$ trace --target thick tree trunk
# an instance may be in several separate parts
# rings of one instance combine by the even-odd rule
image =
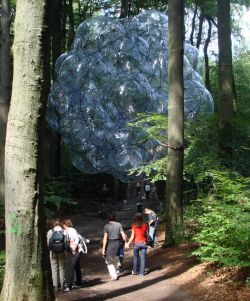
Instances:
[[[184,131],[184,100],[183,77],[183,39],[184,41],[183,29],[184,9],[182,0],[170,0],[169,3],[168,25],[169,29],[168,75],[168,144],[178,149],[176,150],[169,148],[168,154],[167,177],[166,204],[166,233],[165,244],[170,245],[174,245],[179,231],[181,230],[183,221],[183,198],[182,189],[183,167],[183,153]]]
[[[39,0],[33,1],[19,0],[17,4],[15,24],[14,55],[14,70],[12,95],[7,128],[5,160],[5,193],[6,241],[6,261],[4,283],[1,295],[1,301],[47,301],[54,300],[46,243],[45,226],[42,204],[42,153],[42,147],[41,143],[45,104],[46,97],[44,83],[45,76],[44,72],[45,66],[44,54],[46,42],[45,12],[47,5],[47,0]]]
[[[210,82],[210,77],[209,62],[208,51],[208,47],[210,43],[211,39],[212,25],[211,19],[208,17],[206,17],[206,19],[208,23],[208,31],[207,36],[204,47],[204,51],[205,67],[205,85],[208,90],[211,91]]]
[[[2,0],[1,15],[1,51],[0,62],[1,60],[0,69],[1,78],[0,83],[0,202],[4,203],[5,192],[4,191],[4,161],[5,143],[6,129],[8,112],[10,99],[11,89],[11,75],[10,52],[10,0]]]
[[[219,151],[222,159],[225,158],[225,155],[232,155],[232,128],[230,124],[230,120],[233,116],[236,111],[236,107],[234,93],[234,83],[232,61],[231,29],[230,14],[230,1],[226,0],[217,1],[218,16],[218,35],[219,57]]]

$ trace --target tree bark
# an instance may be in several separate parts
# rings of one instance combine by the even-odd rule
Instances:
[[[14,54],[14,70],[12,95],[7,128],[5,160],[5,193],[6,247],[6,261],[4,282],[0,300],[7,301],[49,301],[54,300],[47,247],[46,242],[45,223],[43,215],[42,184],[42,144],[44,112],[47,97],[45,93],[47,89],[44,84],[45,78],[44,70],[46,70],[45,49],[47,34],[46,22],[47,0],[39,0],[33,1],[19,0],[17,4],[15,23]]]
[[[120,18],[127,18],[128,16],[128,0],[121,0],[121,7]]]
[[[218,33],[219,61],[219,151],[220,155],[223,160],[227,155],[232,156],[233,152],[231,142],[232,144],[232,127],[229,120],[233,117],[236,112],[236,107],[234,93],[234,83],[232,61],[231,29],[230,14],[230,1],[226,0],[221,0],[217,1]]]
[[[51,34],[52,56],[52,78],[54,79],[55,64],[57,59],[61,55],[62,51],[61,47],[62,43],[61,21],[62,0],[53,0],[51,4],[52,4],[51,11]],[[61,135],[52,129],[48,127],[46,133],[47,142],[48,146],[48,151],[49,157],[47,161],[49,164],[48,168],[48,172],[50,176],[56,177],[60,176],[61,172]]]
[[[210,75],[209,64],[208,51],[208,47],[210,43],[211,40],[212,24],[210,17],[206,16],[206,19],[208,23],[208,30],[207,37],[205,41],[204,50],[205,68],[205,85],[208,90],[211,91],[210,82]]]
[[[61,13],[62,12],[61,16],[62,18],[61,35],[61,49],[63,53],[66,49],[66,34],[67,30],[66,32],[67,15],[67,2],[66,0],[62,0],[62,9]]]
[[[192,20],[192,24],[190,36],[190,41],[191,45],[195,46],[194,45],[194,38],[195,24],[197,13],[198,7],[197,3],[195,3],[195,7]]]
[[[174,245],[182,227],[183,219],[183,196],[182,189],[183,167],[183,154],[184,132],[184,99],[183,76],[183,46],[184,36],[183,32],[184,12],[184,5],[182,0],[169,0],[168,26],[169,30],[168,75],[168,145],[178,148],[176,150],[171,148],[168,151],[167,177],[166,198],[166,230],[165,245]]]
[[[68,13],[69,23],[69,27],[68,44],[68,49],[70,49],[71,45],[73,42],[75,34],[74,21],[73,4],[73,0],[69,0],[68,5]]]
[[[199,50],[200,44],[201,46],[202,32],[204,20],[204,15],[202,11],[199,18],[199,26],[197,38],[196,46]]]
[[[2,0],[1,15],[1,52],[0,61],[1,59],[0,70],[1,77],[0,84],[0,202],[4,203],[5,194],[4,187],[4,161],[5,143],[6,129],[9,106],[11,90],[11,74],[10,51],[10,0]]]

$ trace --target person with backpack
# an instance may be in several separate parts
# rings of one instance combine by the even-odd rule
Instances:
[[[134,253],[132,275],[137,275],[144,276],[145,274],[146,257],[147,247],[147,234],[148,228],[146,223],[144,223],[143,219],[143,215],[140,213],[136,213],[134,218],[134,222],[132,226],[132,230],[131,235],[128,242],[125,245],[125,249],[129,248],[130,244],[130,243],[134,242],[133,253]],[[140,273],[139,272],[138,265],[139,253],[140,255]]]
[[[64,234],[66,238],[66,256],[67,260],[66,269],[66,287],[63,292],[68,292],[74,288],[78,288],[82,287],[81,273],[80,264],[80,255],[83,250],[81,244],[80,245],[80,240],[78,232],[73,227],[72,222],[70,219],[66,219],[62,221],[62,226],[64,230]],[[76,277],[76,281],[75,285],[73,285],[74,279],[74,274]]]
[[[52,225],[52,228],[48,231],[47,236],[47,242],[50,252],[50,261],[52,274],[52,278],[53,284],[55,291],[58,291],[63,290],[64,281],[65,277],[65,240],[64,231],[61,226],[60,221],[61,220],[55,220]]]

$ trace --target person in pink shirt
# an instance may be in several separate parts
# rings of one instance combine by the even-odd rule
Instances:
[[[139,273],[138,265],[139,253],[140,255],[140,276],[144,276],[145,274],[146,257],[147,247],[147,235],[148,227],[146,223],[144,223],[143,219],[143,215],[140,213],[136,213],[134,218],[134,222],[132,226],[132,232],[128,242],[125,245],[126,248],[129,248],[131,242],[134,242],[133,252],[134,252],[133,262],[133,266],[132,275],[138,275]]]

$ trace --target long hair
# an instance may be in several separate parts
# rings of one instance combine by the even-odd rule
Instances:
[[[136,226],[137,227],[141,227],[143,223],[143,215],[140,213],[136,213],[134,217],[134,223]]]
[[[62,225],[64,225],[68,227],[73,227],[73,225],[71,219],[65,219],[62,221]]]

